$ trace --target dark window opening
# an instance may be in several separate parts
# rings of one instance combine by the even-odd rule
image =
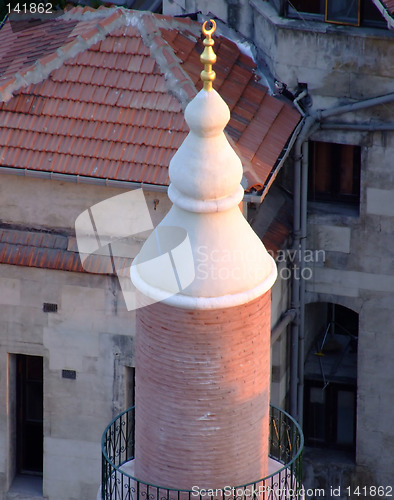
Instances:
[[[354,205],[358,205],[360,200],[360,180],[361,148],[358,146],[311,141],[309,145],[309,176],[308,197],[310,201],[340,202]]]
[[[313,381],[305,381],[305,388],[304,432],[306,444],[310,446],[322,446],[340,449],[355,450],[356,426],[356,390],[355,386],[336,383],[331,383],[326,387],[323,382]]]
[[[359,26],[365,26],[383,28],[387,28],[387,23],[377,8],[371,0],[282,0],[281,7],[278,14],[297,19],[324,21],[331,23]]]
[[[16,409],[17,425],[17,471],[21,474],[27,474],[42,475],[43,469],[43,358],[37,356],[17,355],[17,405]]]
[[[325,0],[289,0],[288,5],[292,11],[301,12],[306,13],[319,14],[323,15],[325,8]]]
[[[325,21],[334,23],[339,24],[345,24],[358,26],[360,23],[360,0],[326,0],[325,11]]]
[[[327,304],[327,313],[324,317],[312,347],[307,357],[305,367],[304,408],[304,431],[305,441],[308,446],[329,448],[352,451],[354,454],[356,439],[356,410],[357,376],[358,314],[348,308],[335,304]]]
[[[135,368],[126,366],[125,369],[125,410],[135,405]]]

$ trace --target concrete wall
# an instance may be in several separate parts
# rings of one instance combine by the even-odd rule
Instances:
[[[128,312],[116,277],[2,265],[0,271],[0,499],[5,499],[16,472],[15,383],[15,354],[42,355],[44,362],[44,460],[43,493],[46,500],[87,500],[95,497],[100,483],[101,451],[101,434],[112,418],[128,406],[131,398],[126,389],[130,384],[128,367],[134,367],[135,312]],[[44,228],[71,234],[78,215],[96,203],[126,192],[119,189],[6,175],[1,175],[0,191],[2,222],[18,226]],[[144,191],[153,224],[157,225],[171,205],[165,193]],[[273,302],[276,318],[284,306],[283,283],[278,282]],[[43,302],[57,303],[58,313],[43,313]],[[62,378],[63,369],[76,371],[76,381]]]
[[[95,498],[101,479],[101,435],[108,423],[130,403],[130,395],[126,394],[127,382],[125,378],[127,367],[134,366],[134,354],[135,312],[128,312],[116,277],[2,265],[0,272],[0,499],[4,499],[16,473],[16,418],[15,399],[16,387],[15,354],[42,355],[44,362],[44,460],[43,493],[47,500],[77,500]],[[73,231],[75,220],[80,213],[96,203],[126,191],[118,189],[5,175],[1,175],[0,191],[2,222],[18,226],[51,229],[69,234]],[[167,211],[170,203],[165,193],[144,192],[154,226],[158,223]],[[43,302],[57,303],[58,313],[44,313]],[[76,381],[62,378],[63,369],[76,371]]]
[[[261,0],[250,0],[254,15],[254,41],[261,52],[269,68],[276,78],[284,82],[291,88],[295,88],[299,82],[307,83],[316,108],[325,108],[339,101],[357,100],[392,92],[392,79],[394,70],[391,60],[391,48],[394,34],[387,30],[346,26],[339,26],[322,22],[280,18],[268,2]]]
[[[118,287],[110,277],[1,265],[0,270],[0,330],[1,334],[0,363],[2,369],[0,381],[0,440],[3,444],[0,456],[0,498],[5,498],[5,494],[12,481],[15,470],[15,368],[12,354],[42,355],[44,361],[44,475],[43,480],[44,496],[50,500],[78,500],[95,497],[100,480],[100,442],[102,432],[113,416],[123,410],[125,397],[123,380],[125,367],[133,364],[134,314],[127,311]],[[45,313],[42,309],[43,302],[58,303],[58,313]],[[62,378],[62,369],[76,370],[76,381]]]
[[[252,12],[249,7],[249,0],[216,0],[213,2],[210,0],[163,0],[163,13],[169,15],[178,15],[182,14],[200,12],[205,16],[213,15],[228,25],[237,29],[239,33],[247,37],[251,37],[253,26]]]
[[[367,477],[377,485],[390,485],[394,468],[394,430],[391,424],[394,416],[392,406],[394,369],[391,361],[394,351],[394,270],[393,266],[394,230],[394,173],[393,169],[394,145],[393,132],[352,132],[339,129],[315,133],[310,139],[361,146],[361,185],[359,213],[350,213],[332,205],[327,209],[309,208],[307,248],[326,251],[326,261],[313,266],[313,278],[307,281],[307,302],[331,302],[343,305],[359,313],[358,395],[357,405],[357,466],[363,471],[359,478]],[[294,90],[300,82],[308,85],[314,111],[391,93],[394,71],[392,62],[393,32],[387,30],[336,25],[320,22],[280,18],[269,2],[261,0],[249,0],[254,25],[248,32],[240,22],[236,27],[249,36],[255,43],[270,72]],[[352,123],[393,122],[394,107],[393,102],[352,113],[336,116],[331,120]],[[210,6],[220,18],[220,12],[226,9],[227,1],[210,2]],[[206,3],[195,2],[198,11]],[[181,0],[173,0],[180,6]]]
[[[390,425],[394,415],[391,402],[393,397],[392,385],[386,383],[394,378],[394,370],[390,361],[394,351],[393,329],[394,319],[394,270],[393,266],[394,228],[394,190],[392,160],[394,153],[394,132],[351,132],[338,129],[334,131],[321,131],[311,136],[313,140],[359,145],[361,149],[361,185],[359,213],[351,213],[332,204],[328,207],[309,206],[307,248],[325,250],[325,263],[314,266],[312,279],[306,282],[308,302],[331,302],[341,304],[359,312],[358,396],[357,405],[357,464],[373,477],[377,485],[390,485],[394,468],[394,431]],[[280,19],[268,2],[252,0],[251,4],[254,11],[254,39],[274,75],[294,89],[299,82],[306,82],[313,101],[313,109],[324,108],[386,94],[392,91],[394,72],[391,54],[394,41],[392,31],[331,25],[323,23]],[[336,121],[359,122],[392,121],[394,107],[391,103],[332,118]]]
[[[95,204],[112,197],[126,192],[129,190],[113,188],[91,184],[78,184],[71,182],[63,182],[10,175],[0,175],[1,220],[5,223],[19,224],[28,227],[48,227],[56,229],[68,228],[73,230],[75,221],[79,214]],[[170,208],[171,204],[165,192],[149,191],[144,188],[144,193],[151,218],[154,226],[158,224]]]

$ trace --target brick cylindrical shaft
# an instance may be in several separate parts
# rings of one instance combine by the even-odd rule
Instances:
[[[198,488],[218,488],[237,485],[257,480],[267,474],[270,365],[270,291],[263,296],[243,305],[225,309],[207,310],[187,310],[159,303],[137,310],[136,369],[136,414],[135,473],[138,478],[151,484],[184,489]]]

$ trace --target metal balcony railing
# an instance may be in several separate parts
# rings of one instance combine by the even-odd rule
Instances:
[[[119,415],[107,426],[102,438],[102,471],[101,500],[215,500],[220,498],[230,500],[280,500],[299,499],[302,488],[302,466],[303,434],[298,424],[289,414],[278,408],[271,405],[270,409],[269,456],[278,463],[278,470],[270,475],[247,484],[204,491],[173,489],[147,483],[140,480],[125,472],[121,467],[134,458],[134,406]]]

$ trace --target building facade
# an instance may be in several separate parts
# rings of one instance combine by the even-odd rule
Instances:
[[[156,226],[172,206],[167,196],[169,160],[188,132],[181,111],[198,90],[199,70],[195,72],[195,58],[200,56],[199,23],[119,9],[78,8],[42,23],[29,23],[17,29],[8,21],[0,30],[0,98],[1,129],[0,138],[1,207],[0,256],[1,321],[0,344],[0,499],[45,498],[49,500],[78,500],[95,498],[100,480],[100,438],[110,419],[133,403],[135,312],[129,311],[116,275],[116,255],[108,256],[107,235],[96,231],[100,242],[90,261],[81,263],[75,225],[82,213],[98,226],[95,215],[101,203],[142,187],[152,226]],[[294,139],[301,114],[289,103],[269,95],[259,80],[255,62],[227,37],[217,36],[217,52],[222,64],[216,68],[218,85],[223,86],[221,94],[231,105],[231,118],[226,134],[243,159],[244,208],[250,200],[261,203],[261,187],[269,188],[287,154],[286,144]],[[272,327],[278,322],[287,299],[278,283],[272,291]],[[110,215],[108,232],[133,216],[133,206],[128,210]],[[133,240],[136,252],[125,256],[132,259],[148,235],[142,233]]]
[[[389,2],[375,1],[354,2],[352,9],[348,2],[300,2],[253,0],[249,2],[215,2],[215,6],[202,2],[165,2],[169,10],[210,11],[254,42],[262,60],[273,77],[272,91],[281,92],[292,100],[306,91],[300,100],[305,114],[305,126],[294,149],[293,161],[287,163],[278,182],[292,193],[301,216],[294,224],[295,250],[301,250],[301,266],[307,270],[300,286],[301,326],[295,355],[298,359],[298,369],[289,368],[290,384],[290,407],[300,415],[304,412],[304,430],[308,446],[316,451],[310,464],[306,453],[306,472],[308,484],[319,482],[328,488],[337,484],[363,487],[367,485],[390,487],[394,471],[391,390],[394,375],[390,361],[394,348],[392,331],[394,286],[392,250],[394,216],[392,163],[394,142],[393,125],[393,58],[392,7]]]

